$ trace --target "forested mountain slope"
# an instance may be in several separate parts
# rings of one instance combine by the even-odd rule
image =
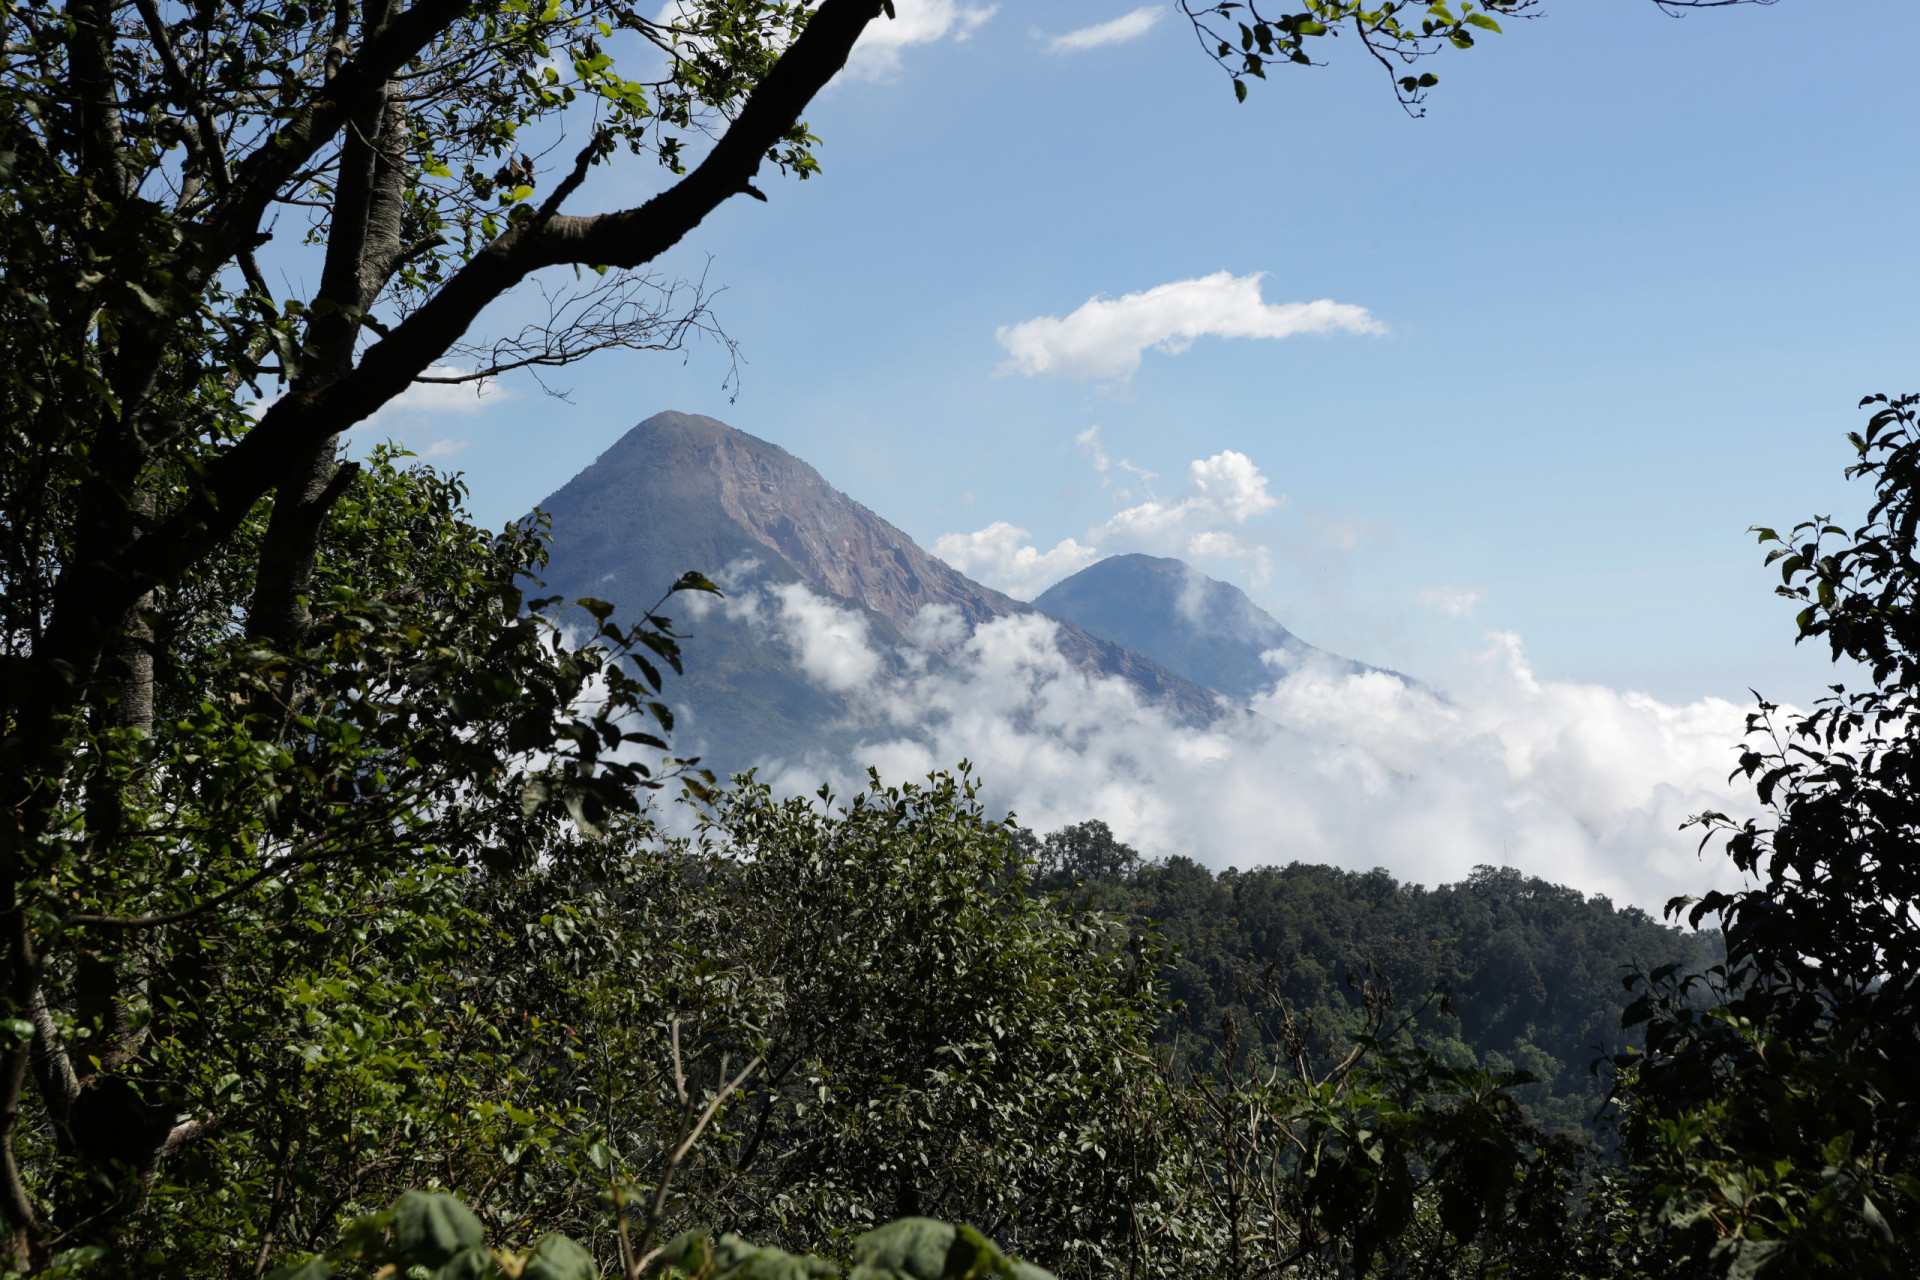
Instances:
[[[1043,872],[1036,883],[1156,930],[1176,948],[1165,977],[1184,1012],[1162,1033],[1187,1056],[1206,1053],[1230,1013],[1241,1036],[1273,1036],[1283,1007],[1309,1026],[1315,1051],[1343,1057],[1361,1021],[1359,994],[1348,978],[1364,978],[1370,961],[1408,1011],[1437,989],[1449,992],[1454,1015],[1441,1014],[1437,1000],[1418,1022],[1418,1040],[1450,1064],[1527,1070],[1540,1081],[1516,1091],[1535,1119],[1551,1129],[1579,1129],[1601,1105],[1605,1087],[1588,1069],[1596,1056],[1626,1047],[1619,1014],[1630,998],[1621,981],[1631,966],[1709,964],[1718,935],[1683,934],[1640,911],[1502,868],[1481,867],[1465,882],[1430,889],[1398,882],[1383,871],[1357,872],[1300,863],[1216,873],[1184,857],[1146,863],[1094,821],[1056,833],[1032,847]]]

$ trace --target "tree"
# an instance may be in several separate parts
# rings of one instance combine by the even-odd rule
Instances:
[[[1427,92],[1440,82],[1432,71],[1414,71],[1441,51],[1470,49],[1487,33],[1501,33],[1500,19],[1531,18],[1542,13],[1542,0],[1481,0],[1478,9],[1472,1],[1422,3],[1416,0],[1302,0],[1299,11],[1273,13],[1257,0],[1218,0],[1214,3],[1179,0],[1201,44],[1228,74],[1238,100],[1247,99],[1249,79],[1265,79],[1270,64],[1313,66],[1310,41],[1347,32],[1388,75],[1400,104],[1413,116],[1424,116]],[[1676,15],[1686,10],[1722,8],[1743,4],[1773,4],[1776,0],[1650,0],[1660,11]]]
[[[597,612],[598,643],[570,650],[515,578],[539,557],[530,531],[491,540],[457,519],[451,494],[337,461],[338,436],[444,360],[490,303],[545,267],[635,268],[653,260],[771,163],[804,174],[814,167],[801,115],[883,0],[695,2],[662,23],[625,4],[295,3],[77,3],[0,10],[0,203],[4,204],[4,624],[0,766],[0,985],[10,1028],[0,1059],[0,1207],[22,1264],[42,1265],[55,1242],[120,1241],[161,1163],[228,1119],[182,1092],[210,1025],[201,1006],[237,977],[238,905],[283,899],[282,930],[326,919],[414,859],[511,864],[558,818],[592,825],[659,780],[623,751],[662,745],[656,662],[678,663],[664,618],[618,630]],[[474,375],[566,363],[604,345],[670,345],[701,321],[634,276],[594,274],[548,327],[492,344]],[[645,205],[591,217],[564,211],[589,173],[620,150],[656,155],[673,180]],[[320,282],[311,297],[276,297],[256,252],[306,210]],[[600,41],[644,47],[665,66],[652,84],[623,78]],[[556,175],[513,153],[571,129],[584,136]],[[57,1166],[21,1163],[22,1124],[49,1123]],[[281,379],[287,394],[250,412],[261,377]],[[682,147],[707,136],[713,145],[689,168]]]
[[[1022,827],[1016,836],[1032,868],[1037,884],[1046,888],[1065,888],[1079,881],[1109,881],[1126,877],[1139,868],[1141,859],[1137,851],[1115,838],[1109,826],[1103,821],[1095,819],[1058,829],[1042,838]]]
[[[1620,1058],[1626,1148],[1648,1230],[1688,1274],[1911,1274],[1920,1219],[1920,1087],[1912,1070],[1920,1043],[1920,654],[1920,398],[1874,396],[1866,428],[1849,436],[1858,457],[1848,476],[1871,481],[1875,494],[1865,522],[1851,531],[1821,516],[1786,533],[1755,530],[1783,578],[1778,592],[1797,603],[1799,640],[1825,640],[1834,659],[1857,664],[1871,684],[1850,690],[1841,682],[1809,712],[1788,712],[1764,701],[1749,719],[1750,742],[1739,763],[1772,817],[1738,823],[1711,812],[1698,820],[1754,884],[1670,905],[1696,923],[1715,918],[1726,932],[1727,962],[1695,977],[1660,968],[1636,981],[1643,988],[1627,1019],[1647,1025],[1647,1054]]]
[[[512,866],[532,855],[556,811],[591,820],[632,801],[645,766],[598,757],[603,743],[647,736],[630,724],[648,688],[613,665],[628,637],[606,627],[606,646],[569,647],[540,615],[523,613],[519,577],[541,554],[535,531],[489,536],[458,518],[459,486],[427,473],[398,471],[379,454],[339,494],[318,540],[307,637],[293,656],[267,648],[240,629],[265,512],[243,525],[232,553],[183,578],[142,615],[148,724],[119,724],[121,701],[104,699],[73,736],[72,802],[57,828],[27,850],[37,857],[12,921],[13,1013],[6,1027],[12,1070],[5,1188],[29,1217],[14,1225],[33,1263],[68,1245],[108,1245],[120,1259],[140,1244],[139,1218],[164,1196],[166,1169],[191,1167],[207,1143],[319,1139],[328,1123],[357,1124],[351,1108],[315,1107],[327,1124],[272,1113],[265,1101],[314,1085],[306,1064],[288,1058],[291,1028],[309,1015],[353,1008],[331,985],[359,981],[369,953],[397,936],[413,948],[411,971],[444,946],[445,878],[459,866]],[[392,1019],[377,990],[344,1017],[367,1028]]]
[[[378,1272],[496,1280],[598,1280],[600,1271],[579,1244],[557,1232],[546,1234],[533,1248],[522,1251],[490,1249],[482,1222],[455,1196],[409,1192],[388,1208],[352,1223],[326,1255],[274,1271],[272,1280],[330,1280],[337,1262],[378,1268]],[[1005,1254],[975,1229],[926,1219],[907,1219],[862,1234],[851,1249],[852,1272],[867,1280],[1051,1280],[1045,1271]],[[754,1245],[730,1233],[717,1238],[700,1230],[684,1232],[662,1247],[622,1263],[622,1280],[638,1280],[643,1271],[689,1280],[839,1280],[843,1269],[824,1258]]]
[[[709,1219],[786,1248],[824,1247],[890,1218],[928,1216],[971,1222],[1035,1260],[1064,1272],[1091,1274],[1143,1266],[1134,1216],[1158,1173],[1152,1158],[1130,1159],[1122,1099],[1152,1107],[1158,1086],[1150,1054],[1152,1029],[1164,1014],[1153,951],[1107,921],[1030,894],[1012,831],[981,812],[974,779],[965,771],[894,789],[878,783],[838,804],[829,794],[780,801],[755,782],[723,794],[700,843],[725,861],[711,930],[740,922],[713,950],[780,991],[765,1021],[764,1071],[748,1086],[733,1140],[717,1151]]]

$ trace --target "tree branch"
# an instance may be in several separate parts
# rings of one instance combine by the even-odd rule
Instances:
[[[202,263],[196,285],[211,279],[236,244],[251,243],[263,215],[287,181],[334,135],[383,92],[390,77],[469,11],[472,0],[425,0],[382,23],[325,84],[316,97],[237,167],[227,199],[207,221],[205,243],[212,247],[212,259]]]
[[[106,538],[76,557],[56,587],[51,619],[34,656],[48,666],[15,726],[34,740],[63,741],[61,723],[95,675],[118,618],[151,586],[171,581],[234,532],[258,499],[281,480],[288,459],[374,414],[444,355],[486,307],[533,271],[560,263],[642,265],[674,246],[719,205],[748,186],[766,155],[786,137],[813,96],[840,70],[866,25],[880,14],[883,0],[826,0],[746,101],[734,124],[700,165],[672,187],[635,209],[588,218],[538,214],[513,226],[463,266],[436,294],[365,352],[356,368],[329,384],[290,393],[275,403],[235,446],[208,464],[193,495],[162,521],[122,542]],[[466,11],[470,0],[427,0],[387,22],[291,122],[239,167],[223,209],[206,224],[203,242],[215,246],[198,270],[208,279],[237,245],[249,242],[279,183],[383,89],[386,77]]]
[[[160,60],[168,86],[182,108],[191,114],[195,128],[197,157],[212,176],[217,192],[224,193],[230,185],[231,175],[220,134],[206,107],[204,99],[194,93],[190,82],[176,54],[155,0],[134,0]]]
[[[879,14],[882,0],[825,0],[811,22],[750,97],[735,124],[700,166],[673,187],[634,210],[586,219],[558,215],[515,225],[460,269],[439,292],[366,352],[355,370],[324,388],[281,398],[233,449],[209,465],[200,493],[128,551],[120,574],[105,566],[94,567],[77,589],[121,595],[121,579],[164,582],[230,532],[275,479],[280,458],[363,420],[405,389],[461,337],[484,308],[535,269],[574,262],[638,266],[671,248],[753,177],[766,153],[781,141],[812,97],[839,71],[866,24]],[[425,5],[395,20],[397,25],[429,10]],[[335,82],[348,78],[355,64],[349,63]]]

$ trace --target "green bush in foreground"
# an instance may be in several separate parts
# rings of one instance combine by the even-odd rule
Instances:
[[[387,1210],[352,1223],[329,1254],[275,1269],[267,1280],[330,1280],[338,1264],[354,1271],[373,1268],[377,1275],[427,1276],[430,1280],[598,1280],[602,1271],[589,1253],[566,1235],[550,1232],[525,1252],[489,1248],[481,1222],[461,1200],[447,1194],[410,1191]],[[910,1217],[866,1233],[854,1242],[848,1280],[1051,1280],[1049,1272],[1011,1258],[973,1228]],[[664,1246],[637,1257],[632,1254],[624,1213],[618,1224],[623,1246],[622,1268],[630,1280],[653,1274],[690,1280],[839,1280],[843,1268],[828,1259],[749,1244],[731,1233],[714,1238],[705,1228],[683,1232]]]

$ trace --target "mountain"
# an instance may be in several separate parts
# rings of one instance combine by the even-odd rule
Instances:
[[[790,584],[799,583],[862,617],[885,670],[898,675],[922,663],[943,661],[976,625],[1037,610],[967,578],[917,546],[907,535],[829,485],[817,471],[785,450],[704,416],[665,412],[644,420],[539,506],[551,519],[552,555],[544,579],[553,593],[606,600],[629,618],[653,607],[667,586],[690,568],[724,580],[733,608],[689,600],[666,609],[690,637],[682,644],[687,676],[671,681],[667,698],[683,712],[675,746],[724,774],[769,756],[793,760],[850,746],[877,723],[851,687],[838,692],[809,677],[751,614],[749,607]],[[1069,661],[1087,672],[1123,677],[1186,724],[1205,724],[1229,713],[1210,690],[1068,620],[1058,627],[1058,648]],[[947,626],[927,627],[922,609],[946,614]]]
[[[1271,688],[1282,674],[1306,663],[1320,663],[1339,674],[1360,673],[1373,669],[1314,647],[1295,636],[1236,587],[1211,578],[1176,559],[1130,554],[1108,557],[1054,585],[1032,602],[1035,608],[1150,659],[1181,676],[1242,703]],[[1262,657],[1270,652],[1275,656],[1271,664]]]

